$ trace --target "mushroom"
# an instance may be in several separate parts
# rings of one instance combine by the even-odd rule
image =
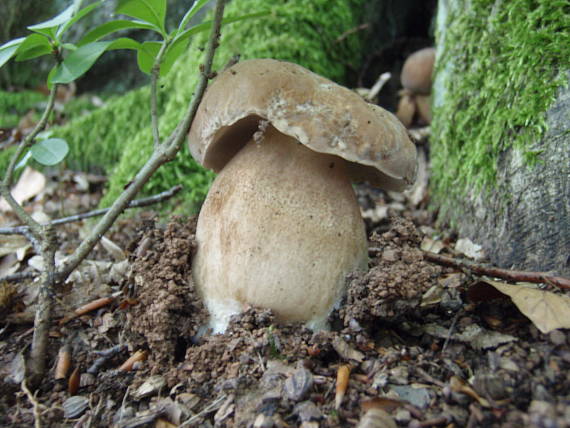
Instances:
[[[432,75],[435,59],[435,48],[431,47],[428,47],[417,51],[410,55],[406,60],[403,66],[401,74],[401,82],[403,87],[410,90],[413,94],[429,94],[431,91],[432,79]]]
[[[421,124],[429,124],[431,121],[431,94],[432,76],[436,52],[434,47],[429,47],[417,51],[412,54],[406,59],[401,72],[400,78],[403,88],[400,92],[400,100],[396,115],[406,127],[410,127],[416,114]]]
[[[231,316],[251,306],[273,309],[277,322],[300,321],[315,329],[325,328],[327,317],[344,292],[346,274],[367,268],[367,237],[351,181],[366,181],[387,189],[402,190],[414,181],[416,169],[416,150],[405,129],[393,115],[379,107],[366,102],[356,94],[295,64],[269,59],[256,59],[238,63],[219,74],[202,99],[189,134],[189,149],[197,161],[219,173],[213,183],[200,212],[196,232],[197,250],[192,263],[192,278],[210,313],[210,326],[216,332],[224,332]]]

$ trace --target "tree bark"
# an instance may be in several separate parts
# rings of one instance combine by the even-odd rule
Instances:
[[[443,220],[455,226],[460,236],[466,237],[483,246],[492,263],[505,268],[549,272],[566,277],[570,277],[570,120],[570,90],[567,85],[559,89],[555,100],[546,113],[547,131],[523,148],[518,147],[509,140],[496,160],[496,181],[481,192],[468,187],[461,196],[447,196],[444,189],[437,187],[438,171],[434,171],[436,190],[434,196],[438,209],[445,213]],[[470,126],[470,121],[459,121],[454,117],[437,116],[437,106],[445,104],[454,93],[450,93],[446,84],[448,79],[456,78],[455,72],[461,69],[452,61],[482,61],[477,56],[479,51],[474,49],[472,54],[461,59],[456,58],[439,64],[434,86],[435,98],[435,121],[457,121],[452,126]],[[444,36],[447,12],[463,5],[461,0],[440,0],[438,23],[438,60],[443,57],[442,52],[449,47],[444,44],[455,42]],[[488,96],[489,103],[496,102],[496,110],[513,108],[508,102],[501,104],[501,99],[509,99],[508,92],[516,89],[505,87],[503,93],[493,93]],[[442,137],[434,134],[435,142],[432,147],[432,158],[445,155],[437,139]],[[523,151],[538,153],[538,162],[533,165],[524,159]],[[493,8],[510,7],[508,2],[497,2]],[[469,166],[467,162],[458,168],[458,174],[464,173]],[[515,132],[505,133],[504,138],[513,139],[518,136]],[[487,78],[491,78],[495,70],[488,67]],[[563,73],[570,82],[570,72],[562,68]],[[471,94],[464,94],[466,100],[471,101]],[[483,113],[475,120],[486,120]],[[541,50],[536,50],[536,55],[541,56]],[[438,166],[445,165],[440,158]],[[536,97],[544,96],[536,92]]]

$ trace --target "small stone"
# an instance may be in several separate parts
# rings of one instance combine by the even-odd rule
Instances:
[[[404,409],[398,409],[395,415],[395,419],[398,423],[400,425],[407,425],[411,420],[412,419],[411,414],[408,410]]]
[[[382,259],[385,261],[392,262],[396,262],[394,261],[398,260],[398,251],[396,250],[390,250],[392,249],[383,251],[382,255]]]
[[[317,421],[322,418],[322,413],[315,404],[311,401],[303,401],[295,406],[294,412],[299,418],[302,422]]]
[[[289,378],[285,382],[284,387],[285,393],[290,400],[294,401],[299,401],[303,399],[311,389],[313,385],[313,377],[311,372],[303,367],[300,367],[295,370]]]
[[[551,332],[550,331],[549,338],[550,340],[554,345],[559,346],[566,344],[566,336],[562,331],[557,329]]]
[[[267,415],[261,414],[259,414],[256,418],[253,424],[253,428],[272,428],[276,425],[275,424],[272,417]]]

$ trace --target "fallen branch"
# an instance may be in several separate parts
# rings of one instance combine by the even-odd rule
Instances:
[[[519,271],[503,269],[495,267],[480,264],[466,260],[461,260],[436,254],[428,251],[424,251],[423,256],[425,260],[444,266],[467,270],[474,274],[494,277],[509,281],[518,282],[543,283],[554,285],[562,289],[570,290],[570,279],[551,275],[546,273],[540,272]]]
[[[169,199],[176,195],[182,188],[182,185],[177,185],[168,190],[152,196],[131,201],[126,209],[143,207],[152,205]],[[49,223],[54,226],[78,221],[106,214],[111,208],[102,208],[104,209],[99,209],[54,220]],[[28,235],[29,230],[29,226],[16,226],[14,227],[8,227],[0,228],[0,235],[13,235],[18,234],[25,235],[30,239]]]
[[[38,276],[39,274],[40,273],[32,272],[19,272],[21,273],[17,273],[4,276],[5,277],[0,277],[0,283],[3,282],[19,282],[28,279],[32,279]]]

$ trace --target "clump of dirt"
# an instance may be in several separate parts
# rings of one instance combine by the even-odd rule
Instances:
[[[421,242],[421,238],[413,223],[406,219],[399,217],[393,217],[389,231],[380,234],[376,232],[370,237],[372,246],[370,250],[375,256],[371,261],[372,266],[368,272],[352,274],[350,280],[345,303],[339,312],[341,318],[347,326],[354,320],[360,323],[368,322],[380,318],[389,318],[393,320],[418,306],[424,293],[431,287],[435,285],[442,272],[442,268],[425,261],[419,246]]]
[[[136,302],[127,314],[126,337],[130,345],[135,348],[148,348],[152,367],[158,368],[183,358],[185,349],[197,334],[200,326],[204,324],[207,315],[204,307],[192,284],[190,273],[191,259],[196,247],[195,238],[196,220],[186,222],[180,219],[174,219],[164,229],[156,228],[150,230],[143,236],[134,255],[130,279],[134,287],[134,298]]]

